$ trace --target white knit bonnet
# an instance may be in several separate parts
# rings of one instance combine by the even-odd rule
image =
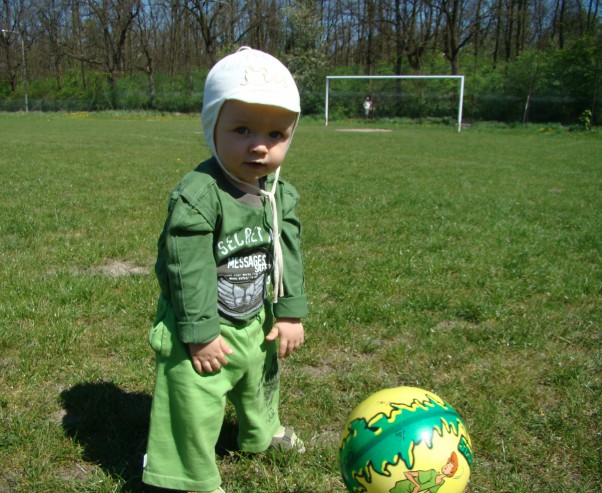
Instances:
[[[279,60],[264,52],[246,47],[242,47],[236,52],[221,59],[210,71],[207,77],[204,89],[202,115],[201,113],[204,135],[208,146],[225,174],[235,182],[242,183],[248,187],[248,183],[243,182],[227,171],[223,165],[217,152],[214,137],[214,130],[223,104],[228,100],[236,100],[248,103],[280,107],[300,115],[300,99],[298,89],[292,76],[288,70]],[[252,187],[259,194],[268,198],[273,218],[274,266],[273,280],[274,284],[274,302],[277,302],[279,297],[284,295],[283,282],[283,267],[282,250],[280,242],[280,232],[275,195],[280,171],[279,167],[275,173],[273,185],[269,192],[258,187]]]

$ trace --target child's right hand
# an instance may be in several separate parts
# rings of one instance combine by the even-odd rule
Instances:
[[[220,335],[217,338],[210,342],[202,344],[197,344],[191,343],[188,345],[191,358],[194,367],[197,372],[202,375],[206,373],[213,373],[219,371],[222,367],[228,365],[226,355],[232,354],[232,350]]]

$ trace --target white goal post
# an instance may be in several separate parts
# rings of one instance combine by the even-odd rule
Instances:
[[[459,133],[461,131],[464,90],[464,75],[408,75],[404,76],[400,75],[364,76],[355,76],[326,76],[325,103],[325,126],[328,126],[329,118],[329,84],[330,80],[341,79],[457,79],[460,83],[460,90],[458,106],[457,123],[457,129]]]

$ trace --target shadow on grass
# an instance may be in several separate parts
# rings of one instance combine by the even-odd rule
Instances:
[[[167,491],[145,485],[141,482],[143,457],[146,449],[151,403],[152,397],[146,394],[126,392],[110,382],[91,382],[78,384],[64,391],[60,395],[65,413],[62,425],[67,435],[84,447],[84,460],[97,464],[111,477],[123,480],[123,486],[120,491],[126,493],[156,493]],[[236,424],[227,420],[223,426],[220,438],[216,450],[218,456],[228,455],[228,451],[236,449]]]

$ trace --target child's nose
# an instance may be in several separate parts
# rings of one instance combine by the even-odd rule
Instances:
[[[258,139],[254,139],[249,148],[250,152],[256,154],[265,154],[268,152],[268,148],[267,144],[264,139],[256,138]]]

